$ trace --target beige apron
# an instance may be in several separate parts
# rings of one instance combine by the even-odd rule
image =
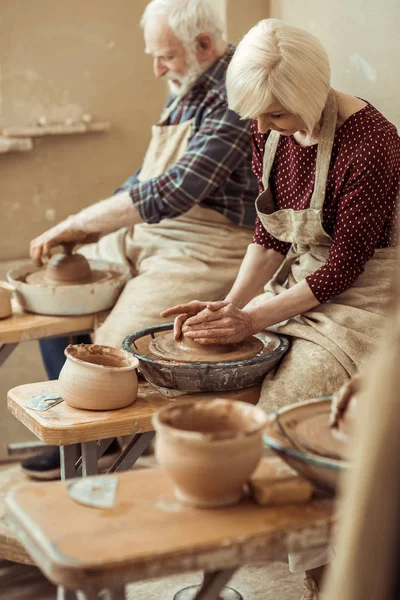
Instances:
[[[84,248],[85,256],[130,264],[134,277],[126,285],[111,313],[95,332],[95,342],[119,346],[126,335],[139,329],[164,322],[159,315],[161,311],[175,304],[188,302],[194,299],[205,300],[222,299],[229,291],[235,279],[248,245],[252,238],[252,231],[243,227],[235,226],[223,215],[214,210],[196,205],[187,212],[176,218],[162,220],[156,224],[141,224],[129,229],[125,228],[104,237],[96,244]],[[141,181],[159,176],[174,164],[185,153],[192,130],[193,119],[177,125],[165,125],[166,120],[176,105],[177,101],[162,114],[159,124],[152,127],[152,138],[144,160],[140,174]]]
[[[298,400],[331,393],[359,368],[365,359],[373,350],[383,322],[383,315],[392,294],[392,284],[397,252],[393,248],[375,249],[373,257],[368,261],[363,272],[351,287],[330,300],[301,315],[269,328],[292,337],[291,348],[275,371],[269,374],[264,382],[260,403],[268,411]],[[272,130],[265,147],[263,184],[266,190],[258,197],[256,204],[258,215],[265,229],[279,240],[291,243],[289,251],[282,264],[265,289],[265,293],[253,300],[252,304],[259,304],[269,297],[279,294],[307,277],[327,262],[332,239],[324,230],[322,224],[322,212],[337,118],[337,100],[335,92],[331,89],[323,115],[323,122],[317,155],[315,185],[310,204],[310,208],[298,211],[291,209],[276,210],[269,186],[269,179],[280,135]]]

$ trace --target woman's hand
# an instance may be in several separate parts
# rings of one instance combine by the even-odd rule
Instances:
[[[352,398],[359,394],[361,385],[361,377],[357,375],[353,377],[342,386],[339,389],[333,396],[330,417],[330,427],[337,428],[342,416],[345,412]]]
[[[207,305],[208,306],[214,303],[210,302],[202,302],[196,300],[189,303],[177,305],[168,309],[167,309],[160,314],[161,317],[166,318],[172,316],[177,315],[174,321],[174,338],[176,341],[179,340],[182,334],[182,326],[190,317],[198,314],[207,309]]]
[[[32,258],[37,264],[41,264],[43,255],[50,256],[50,252],[52,247],[65,243],[78,244],[92,243],[98,240],[100,236],[96,234],[89,234],[80,228],[77,224],[73,216],[61,222],[57,225],[51,228],[31,241],[30,246],[30,254]]]
[[[193,339],[198,343],[206,345],[209,344],[231,344],[238,343],[255,332],[250,314],[243,310],[238,308],[231,303],[225,301],[208,303],[207,307],[194,316],[186,319],[183,325],[182,330],[186,337]]]

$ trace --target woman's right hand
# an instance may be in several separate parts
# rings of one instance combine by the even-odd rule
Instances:
[[[228,303],[223,301],[215,302],[204,302],[196,300],[188,303],[177,305],[167,309],[161,313],[161,317],[165,318],[176,315],[174,322],[174,340],[179,340],[182,334],[182,327],[186,320],[194,316],[201,314],[205,318],[214,312],[209,307],[213,307],[215,311]]]

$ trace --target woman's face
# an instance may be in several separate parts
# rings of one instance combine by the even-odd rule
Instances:
[[[265,134],[270,130],[274,130],[280,133],[281,135],[290,136],[299,131],[304,131],[306,127],[305,124],[301,118],[291,113],[279,103],[276,101],[267,108],[265,112],[257,117],[258,126],[259,132]]]

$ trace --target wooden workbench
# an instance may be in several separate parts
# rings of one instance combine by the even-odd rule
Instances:
[[[162,469],[148,469],[119,474],[116,503],[112,509],[98,509],[79,504],[70,498],[65,482],[24,485],[13,491],[6,500],[7,514],[27,550],[50,580],[67,588],[87,590],[94,594],[103,588],[118,588],[130,582],[197,570],[214,571],[233,569],[254,562],[275,561],[290,552],[328,543],[332,521],[332,502],[328,500],[314,500],[304,505],[272,507],[259,507],[246,498],[236,506],[212,510],[202,510],[182,505],[174,498],[171,481]]]

